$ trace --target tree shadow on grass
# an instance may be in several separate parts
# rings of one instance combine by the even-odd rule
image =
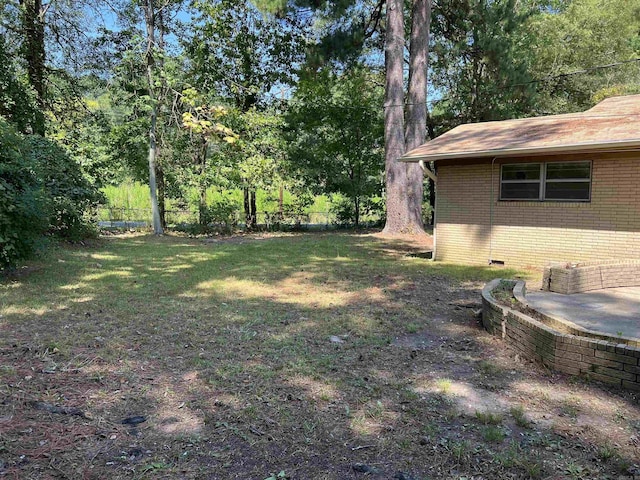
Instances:
[[[0,458],[6,471],[35,478],[56,475],[72,478],[263,478],[283,470],[289,478],[391,478],[398,470],[415,478],[454,478],[472,475],[488,478],[539,478],[576,471],[599,478],[620,473],[636,458],[629,439],[640,426],[640,414],[631,394],[613,392],[553,375],[527,363],[516,362],[501,342],[481,331],[471,309],[458,306],[478,297],[478,287],[489,278],[516,274],[487,268],[441,265],[393,252],[381,240],[349,235],[304,235],[238,245],[213,245],[182,239],[144,237],[109,241],[94,250],[61,251],[61,257],[15,287],[3,286],[4,315],[0,320],[3,392],[8,399],[0,411]],[[45,413],[30,407],[30,399],[78,407],[92,418]],[[134,428],[118,422],[135,414],[148,419]]]

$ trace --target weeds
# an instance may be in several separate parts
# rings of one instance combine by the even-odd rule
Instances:
[[[498,443],[502,442],[505,438],[505,433],[503,429],[494,425],[487,425],[481,428],[481,433],[482,437],[485,441],[494,443]]]
[[[478,365],[481,372],[487,375],[495,375],[499,373],[501,369],[501,368],[494,363],[490,361],[486,360],[481,360]]]
[[[499,414],[491,412],[484,412],[476,411],[475,416],[483,425],[498,425],[502,424],[504,417]]]
[[[617,456],[617,452],[615,448],[610,443],[606,443],[599,447],[597,454],[598,458],[604,461],[608,461]]]
[[[436,380],[436,386],[443,394],[447,394],[451,391],[452,384],[451,380],[446,378],[444,378]]]
[[[525,414],[524,409],[521,405],[511,407],[510,412],[511,416],[513,417],[516,424],[517,425],[522,428],[527,428],[531,425]]]

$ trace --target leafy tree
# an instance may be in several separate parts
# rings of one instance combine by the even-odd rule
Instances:
[[[48,215],[48,231],[56,236],[73,240],[77,240],[93,234],[93,230],[86,215],[102,201],[102,197],[95,186],[85,177],[79,164],[61,147],[55,142],[36,135],[30,135],[25,138],[23,154],[29,159],[42,186],[43,193],[46,199]]]
[[[166,176],[171,167],[168,162],[174,157],[173,144],[178,144],[181,126],[180,111],[176,107],[185,83],[182,59],[170,51],[165,38],[178,28],[175,17],[182,7],[181,2],[161,2],[154,0],[146,0],[142,3],[124,2],[119,17],[119,29],[115,31],[104,30],[99,42],[114,49],[114,54],[110,60],[113,70],[110,92],[112,105],[116,105],[117,120],[110,134],[110,143],[114,149],[114,157],[135,179],[146,180],[149,186],[154,233],[161,234],[166,226],[165,208]]]
[[[18,69],[6,48],[5,39],[0,36],[0,114],[20,132],[26,133],[32,130],[38,112],[32,92],[28,85],[18,73]]]
[[[144,0],[141,4],[146,30],[146,49],[145,53],[147,89],[149,101],[149,140],[148,159],[149,181],[153,228],[156,235],[163,234],[163,223],[161,214],[158,208],[156,170],[158,152],[157,131],[159,92],[159,87],[163,84],[157,80],[158,68],[157,61],[161,59],[164,54],[164,35],[165,31],[164,18],[164,9],[168,6],[154,0]]]
[[[254,108],[239,115],[236,128],[239,135],[239,141],[230,158],[235,167],[236,181],[243,189],[243,200],[246,223],[250,229],[257,222],[256,189],[261,189],[273,193],[278,187],[282,188],[284,183],[284,169],[283,162],[286,156],[286,148],[283,136],[283,115],[272,108],[263,110]]]
[[[7,43],[11,45],[11,55],[20,59],[28,82],[31,87],[37,107],[31,128],[31,132],[44,136],[46,130],[47,116],[53,102],[60,94],[52,84],[51,77],[60,74],[76,77],[82,73],[93,52],[88,46],[88,38],[87,31],[91,30],[92,16],[85,14],[92,10],[96,12],[100,11],[100,5],[87,4],[80,0],[61,0],[46,2],[42,0],[0,0],[0,16],[3,20],[0,30]]]
[[[328,0],[317,2],[298,0],[291,5],[286,4],[289,9],[311,7],[318,17],[321,27],[316,43],[319,48],[311,49],[314,54],[307,58],[307,66],[313,71],[327,61],[326,54],[332,53],[339,69],[357,60],[374,61],[380,55],[369,49],[381,46],[380,39],[384,38],[385,70],[386,77],[384,106],[385,146],[386,218],[385,233],[409,232],[418,233],[423,232],[421,209],[422,203],[422,171],[419,167],[396,162],[405,151],[407,144],[415,145],[424,139],[424,127],[417,127],[427,115],[422,113],[426,86],[430,8],[431,1],[415,0],[409,4],[395,0],[379,1],[374,4],[349,0]],[[405,52],[405,18],[404,11],[406,6],[410,6],[411,29],[414,34],[409,40],[409,78],[412,82],[405,102],[403,65]],[[272,9],[284,8],[282,2],[260,2]],[[407,119],[409,128],[405,131],[405,103],[411,106]],[[414,70],[423,69],[423,74]],[[385,2],[386,10],[383,16]]]
[[[48,227],[46,201],[40,180],[37,175],[34,163],[25,153],[25,145],[23,139],[14,131],[16,130],[0,116],[0,268],[14,265],[17,261],[27,257],[32,253],[42,235]]]
[[[205,226],[208,222],[208,214],[206,193],[209,186],[207,172],[209,152],[217,146],[218,151],[221,147],[220,143],[235,144],[239,136],[230,128],[221,123],[228,112],[227,108],[217,105],[208,105],[203,103],[203,96],[192,88],[187,88],[182,93],[182,104],[188,108],[182,114],[182,125],[190,134],[192,155],[194,160],[193,165],[197,172],[196,176],[199,195],[198,207],[200,224]]]
[[[338,75],[325,67],[313,78],[301,82],[292,100],[290,110],[286,116],[289,128],[288,139],[291,143],[289,159],[292,168],[299,173],[317,194],[328,193],[341,193],[351,200],[351,218],[358,227],[364,201],[374,195],[380,195],[383,166],[383,127],[380,108],[382,92],[377,83],[378,79],[361,67],[348,70]]]
[[[533,110],[535,102],[535,87],[529,65],[530,56],[524,51],[531,40],[524,23],[534,11],[516,0],[505,0],[497,2],[489,0],[444,0],[435,6],[433,19],[432,78],[433,86],[442,92],[442,97],[436,104],[434,111],[435,121],[441,125],[440,132],[458,124],[527,116]]]
[[[536,84],[539,95],[536,113],[561,113],[584,110],[608,96],[640,92],[640,62],[635,61],[640,55],[640,4],[634,1],[622,0],[574,0],[570,2],[563,2],[554,9],[543,9],[536,15],[531,17],[527,25],[530,32],[526,48],[530,52],[531,76],[542,81]],[[626,62],[607,68],[598,67],[619,63]]]
[[[298,30],[283,19],[272,15],[265,15],[249,2],[234,2],[230,0],[219,0],[215,2],[199,2],[195,4],[199,15],[195,22],[194,36],[186,47],[192,63],[191,73],[195,88],[202,92],[212,92],[210,103],[222,101],[234,106],[241,115],[250,114],[240,123],[251,132],[254,121],[261,122],[255,112],[266,109],[273,100],[272,96],[273,90],[295,80],[293,66],[301,55],[302,39]],[[235,151],[244,198],[246,225],[251,229],[256,223],[256,190],[264,177],[260,176],[262,169],[256,167],[256,157],[248,146],[248,137],[244,137],[239,129],[243,146]],[[248,155],[243,159],[238,159],[238,153]]]
[[[34,132],[44,136],[45,132],[45,123],[44,118],[46,89],[45,78],[45,60],[46,56],[45,47],[45,20],[46,10],[41,0],[24,0],[21,4],[21,26],[24,37],[21,50],[26,63],[29,81],[36,93],[36,97],[39,107],[34,124]]]

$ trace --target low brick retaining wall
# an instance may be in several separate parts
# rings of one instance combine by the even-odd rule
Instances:
[[[640,391],[640,346],[632,339],[628,344],[616,343],[615,339],[608,340],[589,338],[561,332],[526,314],[498,303],[492,293],[503,280],[497,279],[486,285],[482,291],[482,301],[483,305],[482,318],[483,325],[489,332],[499,336],[527,358],[541,363],[550,368],[563,373],[583,376],[625,388]],[[517,290],[524,293],[524,282],[511,282]]]
[[[640,286],[640,261],[634,260],[627,261],[594,262],[575,264],[553,264],[545,268],[543,278],[543,290],[566,294],[570,294],[605,288]]]

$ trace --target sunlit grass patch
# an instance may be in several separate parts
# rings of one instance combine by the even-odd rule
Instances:
[[[585,451],[608,469],[618,469],[617,460],[629,460],[628,450],[617,438],[615,455],[603,442],[599,455],[576,435],[557,438],[554,428],[577,428],[597,439],[608,430],[578,426],[574,419],[559,417],[561,406],[582,397],[581,386],[527,378],[527,366],[517,364],[504,375],[511,358],[497,347],[499,341],[483,333],[470,309],[455,309],[450,301],[476,299],[484,280],[515,273],[494,268],[447,265],[407,255],[403,245],[366,234],[323,233],[200,239],[130,235],[103,239],[85,248],[59,248],[21,278],[0,283],[0,396],[10,404],[0,403],[0,420],[19,417],[29,424],[3,431],[0,448],[46,442],[39,425],[59,425],[60,437],[80,442],[55,453],[67,478],[82,478],[88,470],[97,478],[144,478],[151,476],[198,478],[265,478],[268,472],[285,470],[290,478],[348,478],[354,464],[374,465],[389,478],[401,471],[416,478],[482,475],[484,479],[537,477],[544,464],[560,452],[566,456],[560,468],[585,462]],[[629,436],[635,413],[626,402],[592,397],[580,403],[580,419],[609,408],[619,431]],[[29,411],[29,399],[84,409],[92,419]],[[57,477],[48,460],[32,455],[30,463],[20,464],[17,478],[36,478],[44,472]],[[133,430],[120,422],[138,414],[147,419]],[[533,428],[508,430],[524,416],[524,407]],[[522,403],[522,414],[511,407],[515,400]],[[457,349],[465,338],[473,349]],[[542,415],[553,414],[553,422],[539,421]],[[510,438],[527,446],[516,451]],[[11,452],[1,458],[18,465]],[[74,437],[76,424],[87,430]]]

